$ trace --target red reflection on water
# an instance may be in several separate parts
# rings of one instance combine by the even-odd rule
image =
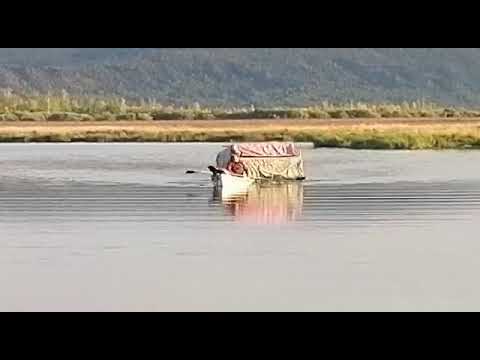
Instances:
[[[222,201],[227,212],[238,222],[256,224],[283,224],[295,221],[301,215],[303,206],[303,184],[297,182],[293,183],[266,186],[254,185],[245,193],[232,195],[226,197],[222,197]]]

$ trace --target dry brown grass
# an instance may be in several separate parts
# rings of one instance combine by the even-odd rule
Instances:
[[[379,126],[421,126],[432,125],[437,126],[451,125],[472,126],[480,124],[480,118],[451,118],[447,119],[439,118],[378,118],[376,119],[279,119],[273,120],[267,119],[223,120],[172,120],[150,121],[109,121],[99,122],[95,121],[73,122],[34,122],[30,121],[18,122],[8,122],[0,123],[0,130],[10,128],[36,128],[40,129],[47,128],[70,128],[74,129],[83,128],[134,128],[138,129],[142,128],[187,129],[213,129],[226,130],[234,128],[237,129],[249,128],[247,129],[272,128],[283,128],[287,127],[296,130],[303,128],[345,127],[368,126],[378,127]]]
[[[52,123],[32,122],[0,123],[0,142],[74,142],[78,141],[95,142],[206,142],[288,140],[314,142],[317,147],[327,146],[332,147],[401,149],[453,148],[476,147],[480,144],[480,119],[410,119],[345,119],[313,120],[309,119],[287,120],[230,120],[154,121],[77,122],[58,122]]]

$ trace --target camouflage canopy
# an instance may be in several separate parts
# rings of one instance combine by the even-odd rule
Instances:
[[[246,143],[229,145],[217,155],[217,167],[222,168],[226,168],[231,160],[232,155],[237,155],[248,170],[249,177],[257,179],[270,179],[275,178],[280,179],[295,180],[299,178],[304,178],[303,160],[299,149],[292,143],[278,143],[272,142],[270,143]]]

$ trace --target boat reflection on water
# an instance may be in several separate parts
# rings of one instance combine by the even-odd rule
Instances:
[[[303,205],[303,182],[289,182],[278,184],[254,184],[244,191],[232,194],[228,194],[222,193],[221,189],[214,189],[214,200],[221,201],[227,213],[237,222],[259,224],[282,224],[296,221],[302,213]]]

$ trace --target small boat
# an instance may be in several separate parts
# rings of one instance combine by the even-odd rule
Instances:
[[[239,175],[233,174],[224,169],[220,169],[210,166],[209,169],[212,173],[212,180],[214,187],[222,190],[222,196],[226,196],[237,193],[246,192],[251,185],[255,183],[255,179],[251,178],[246,175]]]
[[[208,168],[212,175],[212,181],[215,187],[222,189],[222,193],[233,193],[245,191],[255,182],[275,181],[300,181],[305,179],[302,155],[300,150],[293,143],[273,142],[266,142],[262,143],[246,143],[227,145],[222,151],[218,153],[216,160],[216,166],[209,166]],[[232,162],[241,164],[240,168],[242,173],[235,172],[236,168],[232,166]]]

